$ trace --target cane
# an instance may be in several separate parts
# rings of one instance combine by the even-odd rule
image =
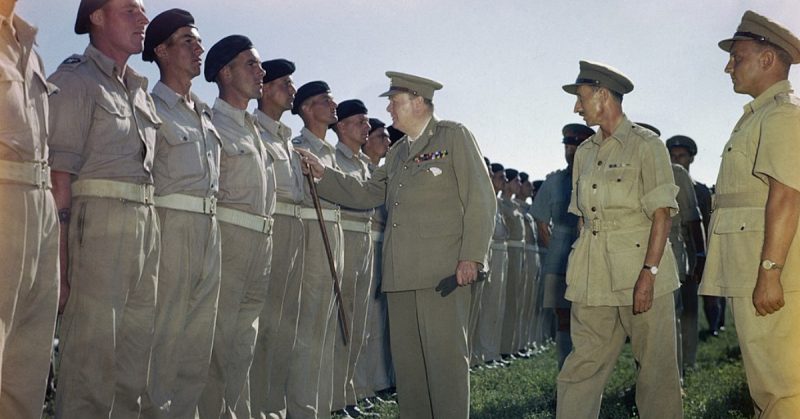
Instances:
[[[326,252],[333,281],[334,291],[338,307],[338,317],[341,324],[345,346],[349,344],[349,332],[347,320],[343,305],[340,286],[337,275],[329,239],[327,233],[320,203],[315,184],[309,166],[309,172],[306,176],[309,185],[312,198],[321,230],[323,242]]]

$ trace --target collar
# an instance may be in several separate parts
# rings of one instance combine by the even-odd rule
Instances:
[[[431,125],[431,121],[436,121],[436,119],[432,114],[427,120],[422,131],[420,132],[418,136],[413,138],[409,135],[405,135],[408,137],[409,143],[412,143],[418,139],[422,137],[429,131],[429,135],[433,134]]]
[[[239,109],[232,106],[222,99],[217,97],[213,106],[214,111],[226,116],[232,119],[240,126],[245,127],[248,119],[248,114],[246,110]]]
[[[774,84],[749,103],[744,106],[744,112],[747,113],[754,112],[773,101],[774,97],[783,93],[792,93],[793,91],[791,84],[788,80],[783,80]]]
[[[345,156],[346,157],[351,160],[355,157],[360,158],[362,153],[359,150],[358,154],[354,153],[350,148],[340,141],[341,142],[337,142],[336,147],[335,145],[336,150],[341,151]]]
[[[285,142],[291,138],[291,129],[279,121],[273,119],[257,108],[254,112],[254,116],[259,125],[273,136]]]
[[[160,81],[158,81],[154,87],[152,93],[152,95],[157,97],[161,99],[170,109],[174,108],[177,103],[182,99],[182,96],[178,94],[168,86]]]
[[[324,140],[318,137],[304,126],[301,131],[301,136],[307,139],[308,145],[316,151],[319,152],[323,148],[328,147],[326,148],[332,149],[332,146]]]
[[[11,36],[15,37],[23,46],[30,47],[35,43],[35,37],[38,31],[39,30],[14,13],[9,20],[9,17],[0,15],[0,28],[8,24]]]
[[[602,137],[602,130],[598,129],[596,133],[585,142],[593,144],[597,146],[601,146],[605,140],[613,139],[623,145],[627,142],[634,125],[623,112],[622,118],[613,132],[608,138],[604,139]]]
[[[94,62],[101,71],[109,78],[115,78],[116,74],[120,74],[122,72],[117,67],[115,62],[90,43],[85,50],[84,55]],[[124,77],[125,83],[129,91],[140,87],[145,90],[146,90],[147,79],[140,75],[129,66],[126,66]]]

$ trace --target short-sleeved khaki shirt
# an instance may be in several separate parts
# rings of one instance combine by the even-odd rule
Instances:
[[[222,141],[222,149],[220,165],[219,205],[236,209],[258,215],[273,215],[275,206],[275,179],[273,171],[273,160],[261,142],[253,117],[244,110],[235,108],[220,98],[214,102],[212,122],[219,133]]]
[[[279,121],[274,120],[259,110],[254,113],[262,142],[274,159],[273,163],[276,183],[276,193],[278,201],[294,204],[302,203],[305,191],[305,179],[303,174],[299,157],[295,152],[291,139],[291,129]]]
[[[525,230],[524,223],[524,217],[512,200],[503,198],[498,201],[498,208],[504,218],[504,222],[508,235],[507,240],[510,241],[520,242],[524,241]]]
[[[301,131],[300,135],[293,139],[292,143],[295,148],[300,148],[308,150],[316,156],[324,166],[339,170],[339,167],[336,161],[336,152],[334,146],[323,139],[322,140],[305,127]],[[339,205],[327,200],[320,198],[320,204],[322,208],[333,209],[338,209]],[[314,206],[309,190],[306,187],[306,192],[303,203],[305,206],[313,208]]]
[[[357,154],[348,147],[339,141],[335,147],[336,152],[335,156],[340,171],[344,173],[355,177],[363,181],[369,179],[371,174],[368,161],[363,153],[359,150]],[[347,209],[342,208],[342,212],[343,218],[360,221],[364,221],[369,220],[372,215],[372,209],[367,211]]]
[[[219,160],[221,140],[211,121],[211,109],[192,92],[191,96],[192,106],[180,95],[159,80],[151,93],[158,113],[163,122],[158,131],[153,172],[156,195],[162,196],[177,193],[203,197],[215,196],[219,188]]]
[[[677,188],[674,183],[670,160],[665,146],[652,131],[639,127],[624,116],[612,135],[604,139],[600,131],[582,143],[577,150],[574,163],[572,197],[569,211],[583,218],[584,227],[574,245],[568,261],[566,298],[571,301],[593,306],[627,306],[633,304],[633,289],[643,265],[648,246],[653,213],[660,208],[670,208],[673,216],[677,211]],[[665,247],[655,282],[655,297],[674,291],[678,286],[676,263],[670,246]]]
[[[48,156],[47,140],[48,132],[48,96],[56,92],[56,86],[47,82],[41,58],[33,49],[37,30],[15,14],[12,21],[0,14],[0,160],[35,162],[45,162]]]
[[[724,149],[716,185],[715,207],[711,220],[706,266],[700,289],[701,294],[734,297],[751,297],[756,282],[764,238],[765,210],[769,190],[768,177],[796,190],[800,190],[800,171],[797,167],[800,157],[800,99],[793,95],[791,84],[787,81],[781,81],[772,86],[744,107],[744,113],[736,125]],[[798,228],[787,254],[787,259],[781,273],[781,283],[785,293],[800,291],[800,230]]]
[[[50,158],[52,169],[77,175],[79,179],[107,179],[135,183],[153,183],[152,170],[157,129],[161,123],[152,100],[147,91],[147,79],[139,75],[128,65],[122,75],[113,60],[90,44],[82,55],[74,55],[66,59],[49,78],[61,91],[50,98],[51,112]]]

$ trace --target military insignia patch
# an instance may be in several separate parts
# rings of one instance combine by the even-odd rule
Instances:
[[[438,160],[443,158],[448,155],[448,150],[441,150],[431,153],[419,154],[415,156],[414,161],[416,163],[420,163],[425,161],[434,160]]]
[[[62,62],[62,64],[75,64],[81,62],[81,59],[76,57],[69,57]]]
[[[297,138],[296,138],[292,140],[292,143],[296,145],[298,145],[302,143],[301,139]]]

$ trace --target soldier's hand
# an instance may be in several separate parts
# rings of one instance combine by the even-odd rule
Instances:
[[[310,173],[314,178],[321,179],[324,173],[324,166],[316,156],[312,153],[307,150],[299,148],[294,149],[300,156],[301,164],[303,173],[307,175]]]
[[[780,271],[775,271],[767,273],[760,272],[752,296],[753,304],[759,316],[764,316],[776,312],[782,308],[785,304],[782,286],[780,280]]]
[[[456,277],[458,285],[461,286],[469,285],[476,281],[478,273],[478,262],[462,260],[458,262],[456,270]]]
[[[643,313],[648,311],[652,306],[654,295],[654,286],[655,276],[648,270],[642,269],[635,285],[633,295],[633,313],[634,315]]]

